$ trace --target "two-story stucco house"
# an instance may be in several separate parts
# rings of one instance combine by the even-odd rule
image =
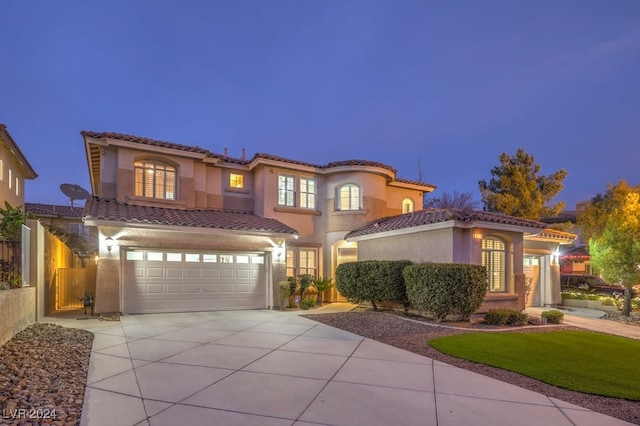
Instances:
[[[0,205],[4,208],[5,201],[14,207],[24,206],[25,180],[31,180],[36,178],[37,174],[29,163],[17,144],[9,133],[6,126],[0,123]]]
[[[96,290],[96,312],[136,313],[268,308],[277,304],[277,283],[289,276],[307,273],[317,276],[330,276],[338,264],[357,259],[356,246],[343,238],[347,233],[377,219],[422,209],[423,194],[435,189],[435,185],[399,179],[391,166],[371,161],[339,161],[320,166],[264,154],[256,154],[250,159],[228,157],[203,148],[120,134],[83,131],[93,197],[85,202],[84,223],[99,229],[99,254]],[[327,300],[336,300],[339,296],[334,290]]]

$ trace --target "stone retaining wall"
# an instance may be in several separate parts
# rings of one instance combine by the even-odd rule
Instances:
[[[18,333],[36,321],[36,287],[24,287],[18,289],[0,290],[0,347]]]

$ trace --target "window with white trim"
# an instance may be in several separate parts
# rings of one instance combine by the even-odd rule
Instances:
[[[4,181],[4,163],[3,159],[0,159],[0,181]]]
[[[278,205],[283,206],[291,207],[295,207],[295,176],[291,175],[281,174],[278,177]]]
[[[359,210],[361,206],[360,187],[354,184],[346,184],[341,186],[339,190],[339,203],[338,210]]]
[[[286,270],[287,276],[291,276],[296,277],[303,274],[309,274],[316,277],[318,273],[318,250],[315,248],[300,248],[294,247],[286,249]]]
[[[176,168],[170,165],[164,163],[152,161],[136,161],[134,166],[135,182],[135,195],[139,196],[159,199],[176,200]]]
[[[300,207],[305,208],[314,209],[316,208],[317,188],[316,179],[307,177],[300,177]]]
[[[414,204],[413,200],[409,198],[405,198],[402,202],[402,213],[410,213],[414,211]]]
[[[506,244],[500,239],[493,237],[487,237],[482,240],[482,265],[486,267],[488,273],[489,289],[490,292],[506,292]]]
[[[13,173],[11,168],[9,168],[8,171],[8,183],[9,189],[12,189],[13,183]]]

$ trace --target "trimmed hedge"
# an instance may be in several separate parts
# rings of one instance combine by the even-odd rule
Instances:
[[[541,313],[541,317],[545,319],[547,323],[555,324],[559,324],[563,321],[564,317],[564,313],[558,310],[552,310],[548,311],[544,311]]]
[[[361,261],[345,263],[338,266],[336,270],[336,289],[350,302],[357,304],[367,301],[371,303],[374,310],[378,310],[376,302],[389,302],[402,304],[407,310],[408,306],[408,300],[402,271],[413,262],[407,260],[393,261],[373,261]]]
[[[524,312],[508,309],[490,309],[485,315],[484,320],[486,324],[493,325],[505,325],[520,326],[526,324],[528,319],[528,315]]]
[[[478,310],[484,299],[488,288],[488,281],[486,268],[479,265],[430,263],[412,265],[405,268],[403,274],[406,284],[407,296],[411,305],[420,310],[429,311],[439,322],[449,315],[460,315],[465,319],[469,319],[471,314]]]

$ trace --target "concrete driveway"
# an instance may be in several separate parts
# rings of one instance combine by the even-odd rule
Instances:
[[[530,425],[621,425],[627,423],[586,409],[321,324],[293,313],[264,310],[176,314],[124,315],[119,323],[89,319],[75,324],[95,333],[82,416],[82,425],[323,425],[486,425],[507,424]]]

